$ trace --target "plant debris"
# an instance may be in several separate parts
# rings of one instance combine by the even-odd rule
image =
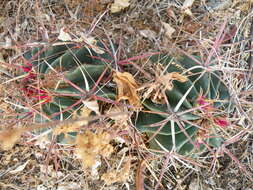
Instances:
[[[105,173],[101,176],[101,179],[104,180],[107,185],[110,185],[117,182],[121,182],[121,183],[126,181],[129,177],[130,175],[131,161],[129,158],[128,160],[120,170],[111,170]]]
[[[24,131],[24,129],[20,128],[14,128],[12,129],[7,129],[0,131],[0,148],[4,150],[8,150],[12,149],[15,144],[20,140],[21,136]]]
[[[130,4],[129,0],[114,0],[114,3],[112,4],[110,9],[111,13],[117,13],[128,7]]]
[[[112,139],[110,135],[106,132],[100,131],[96,131],[98,132],[94,133],[90,131],[85,131],[84,133],[80,133],[77,135],[76,142],[76,149],[77,147],[76,153],[78,157],[82,160],[82,164],[83,168],[86,168],[94,166],[100,155],[101,156],[108,157],[113,152],[113,148],[109,143]]]
[[[117,99],[118,101],[123,100],[128,100],[130,105],[131,105],[138,108],[139,106],[140,108],[140,99],[137,93],[137,90],[138,86],[134,78],[130,73],[126,72],[120,73],[122,72],[115,72],[113,76],[113,81],[116,82],[117,86]]]
[[[0,189],[35,189],[39,190],[96,189],[110,190],[119,189],[191,189],[240,189],[252,189],[252,112],[252,83],[250,78],[252,26],[252,0],[213,0],[197,1],[193,0],[171,1],[156,0],[152,1],[122,0],[95,0],[33,1],[2,0],[0,4],[0,111]],[[199,56],[199,67],[205,67],[206,71],[219,70],[220,78],[233,93],[234,111],[229,114],[225,111],[218,116],[219,111],[212,106],[217,103],[209,101],[204,92],[195,101],[197,107],[191,108],[202,118],[195,123],[199,128],[196,140],[203,146],[207,146],[202,142],[214,134],[225,140],[222,146],[208,149],[197,159],[182,156],[173,151],[155,153],[144,145],[148,136],[138,134],[133,122],[135,110],[141,106],[141,101],[147,98],[158,104],[165,104],[164,92],[174,88],[173,83],[177,80],[183,83],[191,73],[186,72],[170,74],[152,64],[143,56],[157,51],[167,53],[178,58],[181,54]],[[56,76],[54,72],[36,76],[32,73],[34,69],[25,66],[26,62],[21,55],[34,46],[46,47],[57,44],[65,45],[69,42],[94,50],[98,54],[110,52],[120,72],[116,72],[113,77],[106,72],[98,84],[110,89],[115,87],[111,79],[116,83],[117,91],[116,100],[109,100],[94,92],[91,99],[83,99],[84,92],[73,94],[73,100],[81,96],[85,109],[73,113],[77,119],[95,114],[99,116],[96,120],[78,122],[74,120],[70,122],[60,121],[41,124],[41,129],[51,127],[55,134],[64,133],[64,135],[74,132],[78,134],[79,139],[72,139],[70,143],[64,144],[57,143],[54,138],[49,140],[47,134],[36,135],[32,132],[36,127],[28,127],[28,131],[16,126],[32,126],[38,124],[32,114],[42,112],[43,103],[54,98],[51,89],[65,87],[60,76],[64,71],[56,70],[60,75]],[[27,80],[31,81],[24,91],[20,90],[20,84],[16,77],[25,71]],[[105,114],[129,112],[123,115],[108,118]],[[97,39],[101,39],[107,47],[103,48],[97,46]],[[211,53],[209,61],[210,65],[204,64]],[[109,103],[101,103],[105,98]],[[40,82],[34,82],[37,77]],[[24,94],[30,96],[24,99]],[[80,159],[75,159],[78,153]],[[122,151],[126,157],[122,158]],[[177,122],[181,123],[180,116]],[[46,94],[50,88],[50,94]]]
[[[168,90],[172,90],[173,88],[173,81],[185,82],[188,80],[187,77],[179,73],[175,72],[163,74],[162,70],[161,65],[157,65],[157,69],[156,78],[154,82],[150,83],[144,85],[137,90],[142,91],[144,91],[143,97],[144,99],[151,98],[151,100],[155,103],[161,104],[165,104],[166,102],[166,98],[165,91]]]

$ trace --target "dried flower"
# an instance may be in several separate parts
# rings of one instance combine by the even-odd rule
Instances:
[[[100,155],[103,156],[108,157],[113,152],[113,148],[109,143],[111,139],[110,135],[106,132],[99,131],[96,133],[94,133],[90,131],[86,131],[85,133],[77,135],[76,144],[76,152],[78,156],[82,161],[82,164],[84,168],[91,167],[95,164]]]

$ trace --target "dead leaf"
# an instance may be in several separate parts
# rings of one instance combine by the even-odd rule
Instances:
[[[117,98],[118,101],[123,100],[128,100],[131,106],[140,107],[140,99],[137,93],[137,88],[138,86],[134,78],[130,73],[126,72],[123,73],[119,72],[115,72],[113,76],[113,81],[116,82],[117,86],[118,93]]]
[[[62,41],[72,41],[72,36],[71,38],[70,34],[69,34],[64,31],[64,28],[61,28],[60,31],[60,35],[59,33],[58,39]]]
[[[176,31],[175,30],[174,28],[170,26],[170,24],[163,22],[162,23],[162,24],[165,30],[165,36],[170,39],[172,38],[172,34]]]
[[[185,0],[183,4],[182,9],[190,8],[193,4],[195,0]]]
[[[191,16],[192,16],[192,13],[190,9],[193,4],[195,0],[185,0],[182,7],[181,6],[181,10],[185,13],[184,14]]]
[[[177,18],[173,8],[172,7],[168,7],[167,10],[167,16],[170,18],[175,19],[173,20],[177,21]]]
[[[129,0],[114,0],[114,3],[112,4],[110,9],[111,13],[116,13],[121,11],[129,6],[130,4]]]
[[[201,24],[196,22],[188,22],[184,24],[183,27],[183,28],[186,32],[193,33],[200,29],[201,28]]]
[[[64,31],[64,28],[61,28],[60,31],[60,35],[59,33],[58,39],[65,42],[66,41],[77,42],[75,43],[85,42],[89,47],[90,48],[96,52],[96,53],[101,54],[105,53],[103,49],[95,44],[97,44],[97,40],[94,37],[85,35],[84,33],[80,33],[81,37],[79,38],[75,38],[73,39],[68,33]]]
[[[29,161],[28,159],[25,163],[19,166],[15,169],[10,171],[9,173],[11,174],[15,174],[24,170],[26,166],[29,162]]]
[[[91,168],[91,173],[92,179],[97,180],[100,178],[99,171],[98,172],[100,165],[101,167],[101,161],[99,160],[97,160],[93,166]]]
[[[98,103],[95,99],[94,101],[82,101],[82,102],[86,107],[92,111],[93,111],[97,114],[100,115]],[[83,117],[85,117],[84,115]]]
[[[85,35],[86,34],[82,34],[82,38],[81,36],[80,40],[75,40],[76,42],[79,41],[83,41],[88,45],[89,45],[91,49],[95,51],[96,53],[101,54],[105,53],[103,49],[95,44],[97,44],[97,41],[94,37]]]
[[[141,35],[145,38],[147,38],[151,40],[154,40],[156,37],[156,32],[152,30],[147,29],[145,30],[141,30],[139,31],[140,35]]]
[[[57,188],[56,190],[78,190],[82,189],[80,184],[75,182],[67,182],[63,183],[60,183]]]
[[[176,72],[171,72],[173,73],[168,73],[159,77],[157,80],[157,82],[163,85],[167,90],[172,90],[173,88],[173,84],[171,83],[175,80],[181,82],[186,82],[188,80],[187,77],[186,77],[181,74]]]
[[[12,39],[10,37],[6,36],[5,39],[5,46],[4,44],[3,48],[8,49],[13,49],[12,44]]]
[[[145,177],[144,173],[145,169],[146,169],[146,165],[145,160],[141,160],[143,161],[140,161],[136,172],[136,190],[144,190],[144,175]]]
[[[115,121],[115,123],[122,124],[122,125],[127,123],[128,119],[128,117],[129,117],[127,113],[126,114],[122,114],[109,117]],[[112,107],[105,113],[110,114],[124,113],[124,107],[122,106],[114,106]]]

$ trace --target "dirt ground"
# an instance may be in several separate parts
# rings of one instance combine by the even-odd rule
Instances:
[[[207,57],[214,50],[222,68],[229,71],[227,75],[227,84],[232,90],[237,100],[236,110],[231,117],[231,122],[234,127],[227,131],[230,140],[222,154],[218,155],[217,163],[212,168],[212,156],[208,153],[199,158],[195,164],[189,161],[168,164],[161,180],[159,178],[167,158],[161,157],[149,161],[149,167],[140,172],[141,163],[138,151],[132,153],[131,169],[127,180],[108,185],[100,178],[105,171],[107,162],[119,164],[125,152],[130,154],[127,146],[114,143],[117,151],[109,160],[103,159],[101,166],[95,174],[91,171],[82,169],[82,165],[75,155],[73,146],[65,146],[51,143],[45,140],[33,141],[30,133],[24,135],[20,142],[9,151],[0,151],[0,189],[7,190],[15,189],[20,190],[97,190],[132,189],[143,190],[138,185],[137,176],[141,174],[144,178],[144,189],[153,190],[160,180],[161,182],[156,189],[197,190],[253,190],[253,138],[252,134],[253,120],[253,86],[252,79],[253,59],[251,55],[253,35],[252,0],[195,0],[191,6],[184,5],[184,0],[138,0],[122,1],[127,3],[115,13],[111,13],[114,0],[0,0],[0,62],[12,63],[26,50],[38,42],[49,43],[56,40],[59,35],[61,29],[73,36],[88,35],[118,44],[120,48],[119,59],[125,59],[154,52],[166,52],[173,55],[198,53],[203,57]],[[144,79],[137,73],[141,67],[145,72],[152,73],[149,66],[143,66],[144,61],[141,59],[134,61],[135,67],[126,66],[126,70],[132,72],[141,77],[135,78],[138,83]],[[220,33],[224,33],[224,40],[216,47]],[[6,120],[0,118],[1,129],[6,125]],[[0,79],[1,83],[9,79],[3,74]],[[1,97],[7,89],[1,89]],[[0,69],[4,70],[4,64]],[[1,118],[5,114],[1,112]]]

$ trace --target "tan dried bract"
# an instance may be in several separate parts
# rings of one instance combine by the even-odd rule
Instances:
[[[140,99],[137,93],[137,90],[138,86],[134,78],[130,73],[126,72],[120,73],[122,72],[115,72],[113,76],[113,81],[115,81],[117,85],[118,92],[117,99],[118,101],[123,100],[128,100],[131,106],[140,107]]]

